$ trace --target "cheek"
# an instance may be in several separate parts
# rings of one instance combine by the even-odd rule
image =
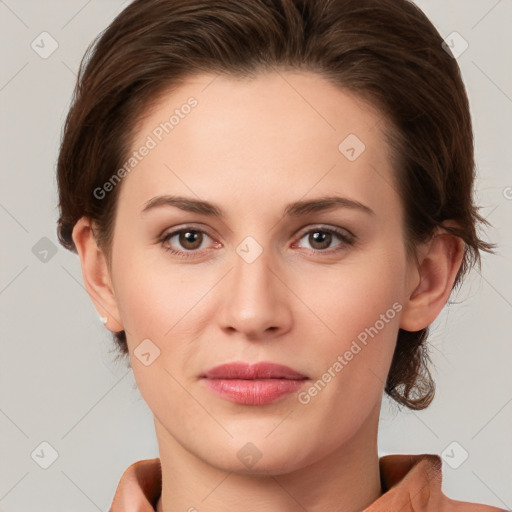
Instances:
[[[211,312],[211,292],[218,280],[218,274],[206,267],[198,268],[193,265],[185,265],[171,264],[161,257],[158,262],[148,263],[148,258],[140,257],[131,257],[118,262],[115,277],[119,311],[127,336],[128,345],[131,354],[143,340],[150,339],[161,351],[157,364],[164,365],[171,370],[179,366],[181,360],[189,357],[199,334],[214,317]],[[204,309],[208,304],[209,310]]]
[[[161,314],[161,310],[163,288],[146,270],[127,265],[125,269],[121,264],[117,275],[118,283],[116,289],[118,293],[118,305],[120,314],[128,339],[132,344],[140,342],[144,338],[160,336],[165,328],[166,319]],[[169,315],[169,323],[171,319]]]
[[[355,254],[351,262],[329,270],[329,273],[317,272],[303,282],[303,295],[309,288],[308,304],[312,305],[311,309],[316,312],[335,333],[343,338],[356,336],[358,332],[372,325],[391,308],[392,312],[388,316],[397,324],[396,313],[397,306],[393,309],[395,303],[402,303],[406,269],[405,258],[401,251],[391,250],[381,250],[368,254]]]
[[[127,229],[120,226],[115,238],[113,254],[113,277],[115,284],[117,303],[122,321],[126,331],[128,339],[132,338],[133,342],[152,336],[160,338],[171,328],[180,312],[182,295],[187,288],[183,276],[177,267],[165,266],[164,251],[151,246],[145,247],[142,241],[131,237]]]
[[[353,387],[354,396],[362,396],[368,383],[368,378],[372,378],[376,383],[375,392],[379,386],[378,380],[385,382],[393,354],[399,327],[400,314],[404,306],[404,288],[406,265],[405,254],[401,245],[383,244],[368,253],[361,252],[350,265],[341,266],[323,277],[311,276],[309,283],[304,283],[303,294],[314,281],[317,285],[316,292],[308,298],[308,303],[322,321],[319,326],[324,333],[323,342],[315,345],[315,352],[322,367],[345,377],[336,380],[340,388]],[[337,370],[332,366],[338,360]],[[342,356],[341,363],[337,357]]]
[[[186,414],[184,404],[189,397],[178,382],[182,380],[182,368],[186,366],[196,335],[190,329],[191,321],[197,329],[197,313],[200,309],[199,298],[205,293],[200,282],[190,283],[175,269],[169,269],[168,273],[153,265],[137,264],[137,259],[126,258],[118,264],[116,277],[119,284],[116,288],[119,292],[118,307],[126,333],[132,369],[139,391],[153,412],[160,411],[174,411],[182,417]]]

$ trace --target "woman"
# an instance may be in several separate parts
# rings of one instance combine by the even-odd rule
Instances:
[[[74,101],[67,119],[58,164],[60,214],[58,233],[61,244],[79,254],[85,286],[106,327],[113,332],[121,354],[129,358],[140,392],[153,413],[160,457],[135,463],[123,474],[113,500],[111,512],[146,511],[304,510],[371,511],[498,511],[494,507],[451,500],[441,492],[441,458],[434,454],[377,456],[378,419],[383,392],[412,410],[425,409],[434,397],[426,344],[428,329],[468,270],[490,246],[478,238],[475,227],[482,221],[472,200],[474,172],[472,130],[467,98],[456,62],[437,31],[420,10],[407,0],[241,0],[134,0],[102,34],[80,72]]]

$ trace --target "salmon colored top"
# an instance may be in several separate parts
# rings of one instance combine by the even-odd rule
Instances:
[[[379,461],[382,495],[362,512],[507,512],[503,509],[485,505],[453,500],[445,496],[441,490],[442,474],[441,469],[442,465],[441,456],[432,454],[411,455],[401,454],[381,456]],[[158,500],[161,494],[162,480],[161,467],[159,458],[136,461],[125,470],[120,480],[109,512],[155,512]]]

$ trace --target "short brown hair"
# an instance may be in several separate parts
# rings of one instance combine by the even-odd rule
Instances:
[[[97,227],[97,240],[109,262],[119,186],[100,200],[92,192],[107,181],[125,161],[139,122],[161,95],[179,84],[185,77],[202,72],[224,73],[231,76],[255,76],[260,71],[283,69],[310,71],[320,74],[341,88],[351,91],[372,104],[385,116],[387,137],[392,150],[398,188],[405,210],[405,240],[409,249],[430,236],[447,219],[457,221],[459,228],[448,228],[465,242],[464,258],[454,286],[475,262],[480,263],[480,250],[491,251],[493,246],[479,239],[476,229],[479,222],[484,222],[473,202],[474,160],[472,125],[466,92],[457,63],[443,43],[442,37],[421,10],[408,0],[134,0],[90,46],[81,63],[73,100],[64,128],[57,168],[60,215],[58,222],[58,237],[62,245],[76,253],[71,234],[75,224],[81,216],[88,216]],[[427,328],[417,332],[400,331],[384,391],[398,403],[417,410],[427,407],[433,399],[435,387],[428,366],[429,358],[426,343],[428,332]],[[121,355],[128,352],[125,332],[113,333]]]

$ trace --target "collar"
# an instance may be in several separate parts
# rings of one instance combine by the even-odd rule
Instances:
[[[367,508],[363,512],[494,512],[503,512],[504,509],[452,500],[446,497],[441,491],[442,477],[442,461],[440,455],[428,454],[412,455],[394,454],[380,457],[379,465],[383,494]],[[138,460],[124,471],[119,483],[109,512],[155,512],[157,502],[161,494],[162,478],[160,458]]]

